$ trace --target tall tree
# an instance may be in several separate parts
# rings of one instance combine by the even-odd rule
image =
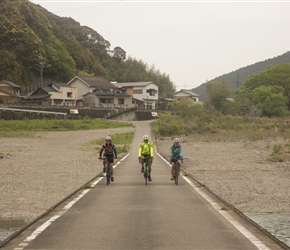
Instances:
[[[218,110],[220,111],[224,111],[222,109],[225,102],[226,102],[226,98],[230,97],[232,93],[232,91],[231,86],[229,82],[224,82],[212,81],[207,84],[207,88],[208,102]]]
[[[257,106],[257,108],[261,109],[262,111],[262,115],[270,117],[275,116],[282,116],[287,115],[287,111],[286,98],[283,94],[283,88],[279,86],[263,86],[263,85],[258,87],[253,90],[253,104]]]
[[[254,90],[262,86],[272,86],[272,87],[276,86],[281,87],[283,96],[286,98],[286,102],[288,110],[290,110],[290,63],[281,63],[274,66],[269,67],[259,73],[250,75],[248,79],[245,82],[237,93],[240,95],[245,97],[249,99],[249,101],[253,101],[254,96]]]

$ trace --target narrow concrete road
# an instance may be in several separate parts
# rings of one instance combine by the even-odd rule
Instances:
[[[170,179],[170,168],[156,153],[153,168],[152,177],[153,181],[146,186],[137,159],[137,146],[143,135],[148,133],[151,137],[150,122],[135,122],[136,130],[129,156],[115,168],[115,182],[107,186],[104,178],[91,189],[69,209],[64,211],[64,204],[6,245],[3,249],[133,249],[224,249],[238,249],[242,250],[261,249],[280,249],[277,245],[253,228],[249,229],[254,233],[257,233],[260,239],[270,245],[270,248],[264,247],[258,248],[226,219],[190,185],[182,177],[177,187]],[[81,190],[74,198],[79,197]]]

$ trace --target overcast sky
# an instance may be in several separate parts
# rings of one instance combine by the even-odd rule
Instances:
[[[238,69],[286,53],[290,48],[290,34],[289,30],[290,18],[290,1],[205,1],[156,1],[152,0],[138,1],[124,1],[64,0],[31,0],[31,2],[40,5],[56,15],[64,17],[71,17],[82,25],[89,26],[111,43],[111,50],[118,45],[126,51],[127,55],[142,61],[150,66],[154,65],[162,73],[168,74],[178,90],[182,88],[194,88],[211,79]]]

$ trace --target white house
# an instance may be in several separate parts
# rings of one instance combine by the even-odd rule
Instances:
[[[199,97],[201,96],[197,94],[190,90],[182,89],[179,91],[174,93],[173,98],[174,101],[177,101],[183,98],[188,98],[193,99],[197,104],[199,101]]]
[[[131,82],[117,83],[113,83],[118,89],[119,92],[122,92],[130,95],[135,99],[140,101],[143,102],[146,109],[155,109],[157,105],[158,99],[158,86],[151,81],[147,81],[149,82]]]
[[[89,92],[83,96],[84,104],[86,106],[90,106],[99,107],[97,106],[106,107],[127,108],[131,108],[132,106],[132,98],[130,95],[123,93],[103,92]]]
[[[69,86],[65,83],[52,83],[45,87],[40,87],[33,92],[29,95],[23,99],[27,102],[36,103],[42,105],[55,105],[70,106],[74,106],[76,105],[77,95],[77,88]]]
[[[75,76],[74,78],[70,80],[67,84],[72,87],[74,87],[78,89],[77,98],[78,102],[83,100],[83,96],[88,93],[101,92],[116,92],[116,87],[102,76]]]
[[[1,80],[0,83],[0,98],[3,102],[14,103],[12,102],[17,102],[18,99],[20,99],[20,86],[10,81],[5,80]]]

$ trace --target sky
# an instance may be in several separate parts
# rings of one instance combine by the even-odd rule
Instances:
[[[82,25],[88,26],[96,31],[111,44],[111,49],[119,45],[130,57],[141,60],[149,66],[169,76],[177,89],[191,89],[217,77],[247,66],[281,55],[289,51],[290,47],[290,34],[289,30],[290,18],[290,1],[248,1],[244,0],[236,1],[202,1],[184,0],[174,1],[134,0],[128,1],[124,0],[114,1],[106,0],[102,1],[90,0],[29,0],[40,5],[56,15],[63,17],[71,17]]]

